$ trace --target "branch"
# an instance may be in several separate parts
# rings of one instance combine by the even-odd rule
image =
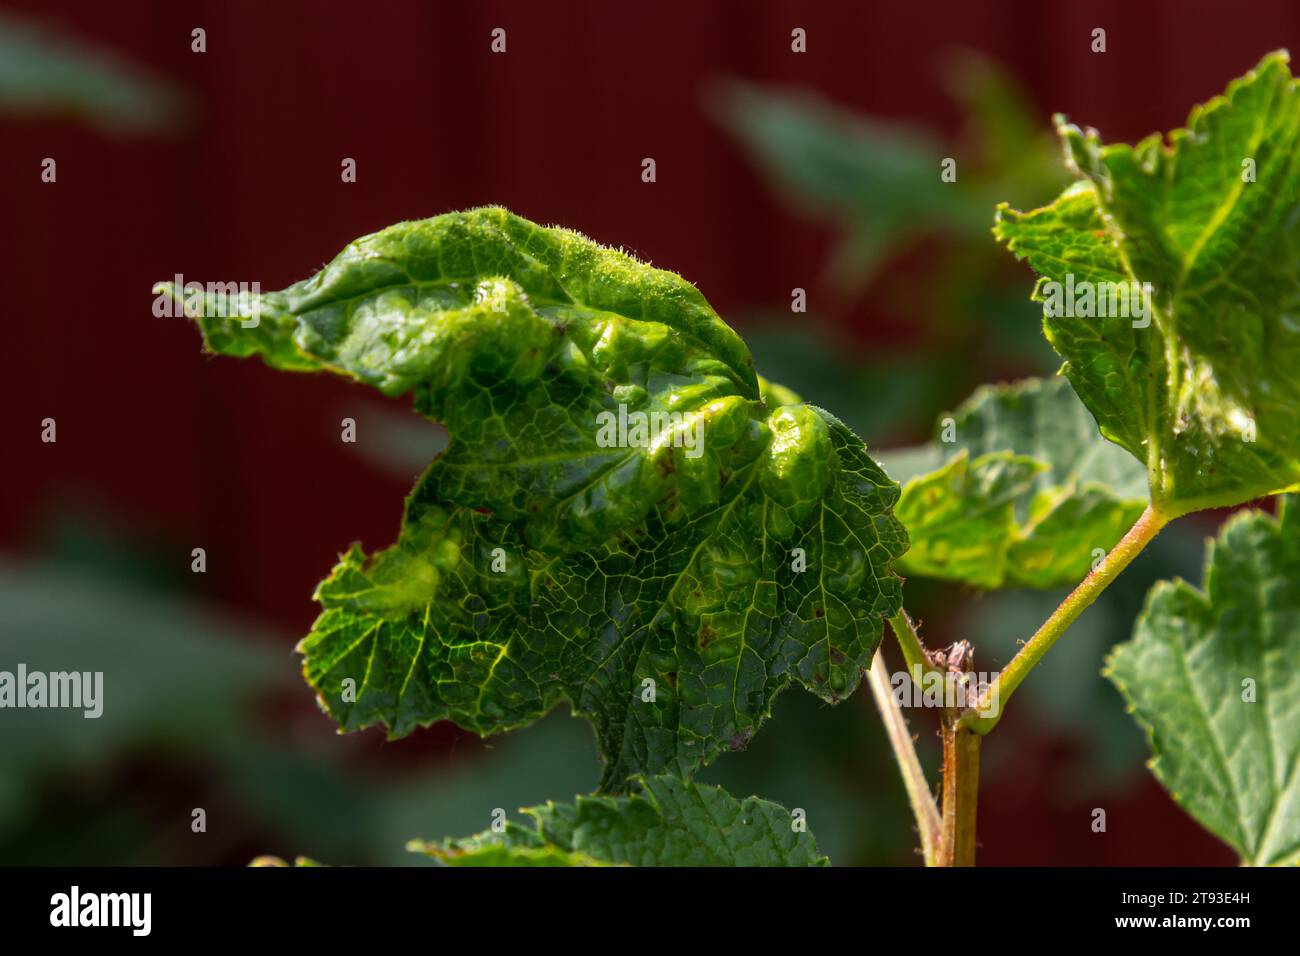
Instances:
[[[940,817],[920,763],[905,719],[891,691],[889,678],[881,652],[877,650],[868,677],[869,682],[906,789],[920,835],[924,860],[927,866],[934,866],[937,861],[940,836]]]
[[[938,866],[950,867],[973,867],[975,863],[976,831],[976,814],[979,778],[979,752],[981,737],[962,724],[959,720],[945,718],[943,730],[944,756],[943,810]]]

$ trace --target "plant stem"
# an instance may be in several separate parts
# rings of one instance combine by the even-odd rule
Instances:
[[[940,837],[940,817],[915,749],[914,742],[900,708],[891,691],[889,678],[882,653],[877,649],[868,677],[871,688],[897,762],[919,831],[926,866],[936,866]]]
[[[976,814],[979,779],[979,752],[981,737],[952,715],[944,719],[943,734],[944,761],[943,806],[938,866],[970,867],[975,865],[976,828]]]
[[[1088,575],[1062,602],[980,697],[977,707],[962,719],[964,725],[979,735],[987,734],[999,721],[1009,698],[1031,670],[1073,622],[1150,542],[1170,519],[1149,505],[1120,541]]]
[[[889,621],[905,660],[909,673],[914,680],[919,680],[928,672],[936,669],[926,651],[913,622],[905,609],[901,608]]]

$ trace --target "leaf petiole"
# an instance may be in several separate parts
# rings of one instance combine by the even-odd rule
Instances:
[[[962,724],[978,735],[987,734],[999,721],[1011,696],[1030,671],[1077,618],[1136,557],[1171,519],[1149,504],[1131,528],[1115,546],[1062,602],[981,695],[977,705],[961,719]]]
[[[927,673],[936,669],[919,637],[915,624],[905,610],[900,607],[899,611],[888,620],[895,635],[909,672],[913,678],[918,680]]]

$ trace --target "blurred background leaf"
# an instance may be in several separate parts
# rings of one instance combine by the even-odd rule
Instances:
[[[990,237],[995,204],[1014,195],[1025,209],[1051,200],[1068,180],[1050,134],[1011,75],[992,60],[971,50],[958,50],[944,60],[945,84],[966,113],[959,139],[947,145],[926,128],[874,118],[840,107],[811,91],[733,82],[718,85],[707,100],[712,114],[730,132],[782,202],[797,215],[832,224],[841,236],[825,267],[827,284],[842,307],[865,294],[899,305],[918,325],[919,338],[928,344],[925,357],[899,368],[897,357],[876,358],[861,370],[875,397],[888,396],[903,376],[921,377],[915,390],[934,396],[926,387],[937,381],[950,383],[948,405],[960,400],[992,369],[1011,368],[1024,375],[1051,372],[1059,363],[1039,332],[1039,308],[1028,301],[1028,281]],[[764,342],[781,331],[746,335],[757,357],[781,353],[788,341]],[[782,327],[786,336],[807,337],[806,316],[767,320]],[[921,259],[916,270],[883,271],[911,251]],[[956,159],[956,181],[942,181],[942,162]],[[780,382],[778,371],[759,364],[766,375]],[[882,381],[876,373],[893,369]]]
[[[172,82],[145,71],[102,48],[79,43],[49,27],[0,12],[0,112],[26,116],[47,117],[88,124],[113,133],[172,133],[182,129],[194,107],[191,98]]]
[[[10,711],[0,723],[0,860],[11,865],[242,863],[262,851],[292,854],[306,849],[340,863],[424,864],[403,847],[414,834],[449,836],[484,828],[497,806],[508,810],[591,790],[599,774],[594,741],[586,726],[560,713],[488,747],[469,737],[463,743],[464,758],[435,767],[418,760],[403,774],[357,762],[358,752],[383,748],[381,734],[346,740],[327,731],[300,682],[292,635],[276,634],[256,622],[220,613],[209,603],[177,593],[179,581],[157,569],[177,566],[176,559],[141,550],[139,542],[113,538],[112,522],[83,505],[66,510],[78,518],[45,534],[47,558],[29,563],[0,557],[0,606],[5,610],[0,669],[14,671],[20,661],[31,671],[103,671],[103,716],[87,720],[81,710],[53,709]],[[207,833],[193,833],[191,811],[198,806],[207,812]]]

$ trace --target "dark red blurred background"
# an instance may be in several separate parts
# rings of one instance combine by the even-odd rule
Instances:
[[[1006,65],[1027,87],[1044,124],[1058,110],[1123,141],[1181,124],[1190,105],[1212,96],[1266,52],[1300,40],[1300,6],[1291,0],[1093,0],[1089,2],[505,2],[498,0],[346,4],[294,2],[104,3],[33,0],[4,7],[140,64],[188,89],[198,110],[193,128],[172,138],[119,136],[51,119],[4,119],[0,167],[4,276],[4,493],[0,501],[0,547],[19,555],[32,546],[52,510],[82,499],[110,512],[133,535],[172,549],[183,567],[194,545],[208,549],[204,595],[302,634],[314,616],[311,589],[349,540],[380,548],[394,537],[409,480],[385,475],[339,444],[339,421],[383,400],[336,379],[270,373],[259,363],[206,358],[186,321],[153,316],[151,285],[181,271],[187,279],[259,281],[267,291],[307,276],[354,238],[396,221],[497,202],[531,219],[567,225],[688,276],[743,333],[746,312],[789,302],[789,289],[814,283],[831,234],[789,214],[703,107],[710,83],[731,76],[806,87],[865,112],[954,133],[960,118],[937,78],[938,61],[957,45],[983,51]],[[1231,855],[1184,817],[1146,775],[1110,807],[1121,839],[1066,836],[1050,797],[1071,745],[1017,725],[1006,734],[1002,757],[1016,769],[995,778],[981,800],[982,863],[1231,863]],[[862,352],[925,350],[904,306],[865,299],[834,319]],[[416,759],[457,736],[436,730],[397,752]],[[808,54],[790,52],[790,29],[807,29]],[[57,184],[39,182],[42,158],[58,159]],[[488,50],[493,27],[507,29],[507,54]],[[58,443],[41,444],[39,422],[58,421]],[[1107,29],[1107,53],[1090,52],[1090,31]],[[192,28],[207,30],[207,53],[190,52]],[[357,160],[357,183],[340,182],[342,158]],[[657,183],[641,182],[642,158],[656,158]],[[989,368],[989,380],[1015,370]]]

